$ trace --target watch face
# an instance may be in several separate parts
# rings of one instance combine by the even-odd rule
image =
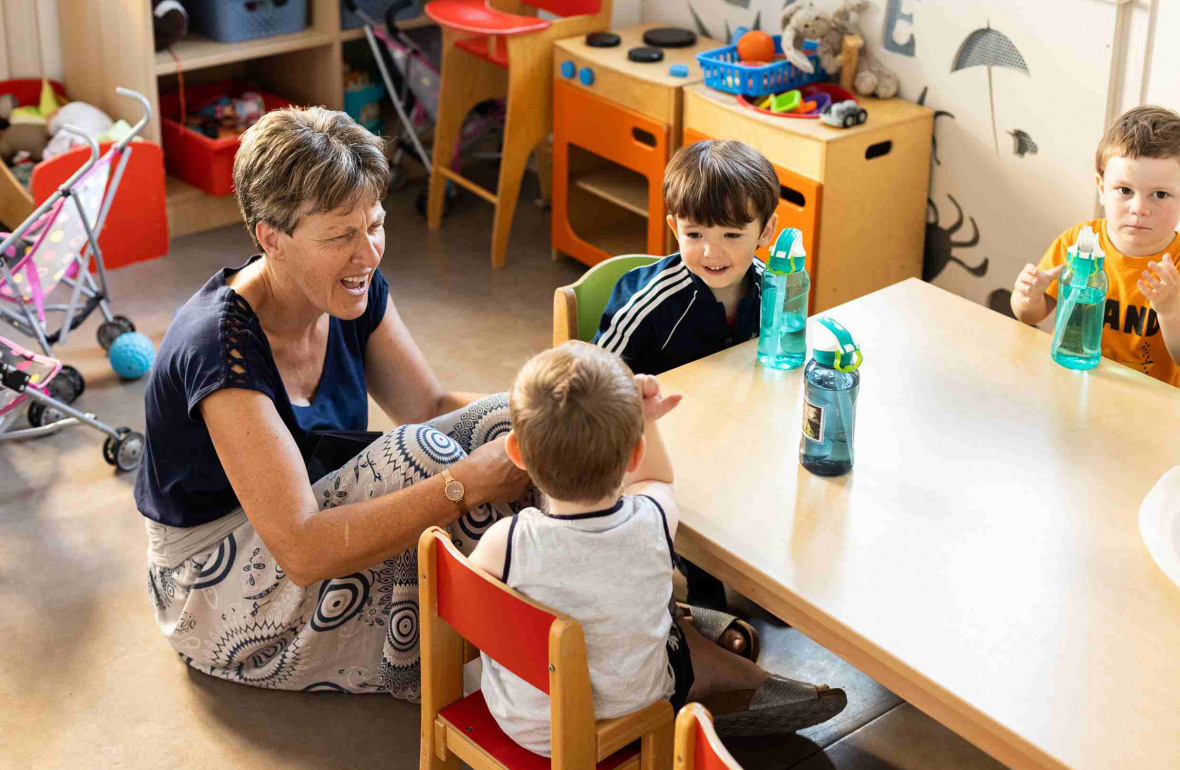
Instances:
[[[464,489],[461,483],[457,480],[453,480],[445,485],[445,493],[448,498],[449,499],[455,502],[461,501],[464,495]]]

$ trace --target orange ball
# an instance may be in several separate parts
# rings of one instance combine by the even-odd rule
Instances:
[[[765,32],[755,30],[744,33],[737,43],[737,52],[740,59],[744,62],[766,62],[774,58],[775,50],[773,38]]]

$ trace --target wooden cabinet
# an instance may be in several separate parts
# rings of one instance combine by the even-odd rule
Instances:
[[[795,226],[803,230],[812,281],[811,312],[819,312],[904,279],[921,275],[933,116],[930,110],[900,99],[860,99],[870,115],[866,124],[847,129],[833,128],[814,120],[763,115],[740,104],[735,97],[698,84],[684,89],[684,142],[706,139],[736,139],[753,146],[772,162],[781,181],[780,226]]]

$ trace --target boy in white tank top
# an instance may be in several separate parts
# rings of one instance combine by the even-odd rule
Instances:
[[[673,471],[656,423],[679,403],[680,396],[663,397],[654,375],[633,375],[621,359],[591,344],[572,342],[533,357],[521,370],[509,396],[513,429],[507,440],[507,454],[549,498],[548,514],[532,507],[488,529],[469,558],[473,564],[538,602],[577,619],[583,627],[596,719],[616,718],[668,698],[677,710],[689,699],[702,699],[714,709],[717,731],[723,735],[789,732],[827,720],[846,705],[844,692],[770,675],[752,662],[706,640],[684,619],[672,615],[673,540],[678,518],[672,487]],[[549,697],[483,654],[482,690],[488,707],[503,731],[524,747],[543,755],[550,755]]]

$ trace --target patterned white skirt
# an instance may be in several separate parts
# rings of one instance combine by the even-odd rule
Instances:
[[[387,693],[416,702],[420,694],[417,547],[363,571],[300,588],[289,580],[240,509],[222,521],[221,527],[234,526],[212,546],[170,565],[158,555],[163,549],[149,548],[148,591],[162,632],[186,664],[207,674],[246,685],[287,690]],[[498,393],[423,425],[405,425],[392,430],[340,468],[313,484],[322,509],[378,497],[435,475],[481,445],[509,432],[507,395]],[[456,546],[468,555],[484,531],[503,515],[538,502],[535,491],[525,501],[500,510],[484,505],[448,525]],[[155,545],[168,537],[185,538],[195,533],[149,522],[149,537]]]

